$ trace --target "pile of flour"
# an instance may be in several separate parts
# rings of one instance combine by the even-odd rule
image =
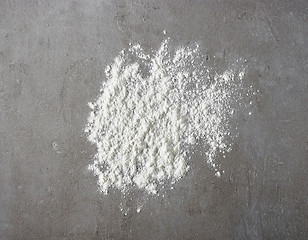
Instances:
[[[228,127],[228,121],[234,112],[231,104],[235,99],[237,87],[243,76],[243,71],[229,69],[221,74],[213,73],[205,64],[204,57],[200,52],[198,45],[181,47],[174,49],[170,47],[170,39],[164,40],[158,50],[150,54],[146,54],[140,45],[135,45],[126,50],[121,51],[112,64],[105,69],[107,81],[103,83],[100,96],[93,103],[89,103],[91,111],[86,128],[89,141],[97,146],[97,152],[94,161],[89,167],[98,177],[98,184],[101,191],[107,194],[110,187],[115,187],[123,191],[127,190],[131,186],[136,186],[155,194],[159,185],[167,181],[173,183],[182,178],[189,169],[188,162],[188,152],[194,145],[202,143],[205,152],[206,160],[214,170],[216,175],[220,176],[220,171],[214,160],[217,153],[231,150],[225,138],[229,134]]]

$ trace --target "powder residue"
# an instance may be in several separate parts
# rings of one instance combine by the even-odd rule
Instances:
[[[89,141],[97,146],[97,152],[94,161],[89,167],[98,178],[98,185],[101,191],[107,194],[111,186],[125,191],[131,186],[136,186],[153,194],[157,193],[158,186],[167,181],[174,183],[183,177],[189,169],[189,151],[192,147],[202,143],[207,161],[217,176],[222,175],[215,161],[218,152],[230,150],[230,146],[225,139],[228,134],[228,121],[234,113],[231,102],[236,99],[236,89],[245,72],[234,69],[228,69],[220,74],[212,72],[205,64],[204,57],[200,52],[198,45],[180,47],[174,50],[170,46],[170,39],[163,41],[159,49],[151,54],[146,54],[139,44],[132,46],[127,50],[121,51],[112,64],[106,67],[105,71],[107,80],[103,84],[101,92],[96,101],[89,103],[91,111],[86,128]]]

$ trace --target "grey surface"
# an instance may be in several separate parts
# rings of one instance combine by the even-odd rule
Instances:
[[[0,239],[245,239],[308,239],[308,109],[307,105],[308,1],[147,1],[142,0],[116,1],[99,0],[79,1],[10,1],[0,0],[0,189]],[[191,170],[185,178],[175,185],[175,190],[166,190],[163,196],[145,197],[143,192],[134,191],[125,198],[117,191],[112,191],[108,197],[97,192],[96,180],[86,168],[96,150],[87,141],[83,130],[89,110],[87,103],[97,96],[101,82],[104,78],[103,69],[129,41],[141,43],[147,49],[156,48],[166,36],[170,36],[178,45],[198,41],[209,56],[209,62],[221,69],[239,57],[247,60],[247,73],[245,84],[261,91],[254,99],[253,115],[248,116],[246,109],[241,109],[237,121],[239,135],[226,159],[218,159],[227,173],[217,179],[200,154],[195,154],[191,161]],[[135,209],[141,204],[143,208],[139,214]],[[121,202],[127,213],[120,212]]]

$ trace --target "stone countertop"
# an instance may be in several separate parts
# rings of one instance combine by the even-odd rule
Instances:
[[[0,210],[0,239],[212,239],[307,239],[308,231],[308,64],[308,1],[204,1],[138,0],[116,1],[106,0],[62,1],[12,1],[0,0]],[[146,49],[157,48],[166,37],[170,37],[174,44],[198,43],[208,56],[210,64],[218,69],[224,69],[237,59],[244,59],[247,73],[244,79],[245,85],[259,91],[254,97],[250,116],[245,108],[240,109],[236,119],[238,137],[234,140],[233,149],[224,159],[216,159],[226,172],[219,179],[208,166],[203,156],[197,153],[191,156],[189,173],[171,189],[166,189],[158,196],[149,196],[135,189],[125,196],[117,191],[111,191],[110,195],[104,196],[97,191],[96,178],[86,169],[95,153],[95,148],[89,144],[83,131],[89,111],[87,103],[95,99],[104,78],[104,67],[111,62],[121,49],[126,48],[130,42],[139,43]]]

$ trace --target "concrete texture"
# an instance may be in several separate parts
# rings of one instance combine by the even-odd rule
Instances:
[[[136,0],[118,1],[105,0],[69,1],[26,1],[0,0],[0,196],[0,239],[231,239],[308,239],[308,94],[307,90],[308,70],[308,1],[165,1]],[[227,173],[220,178],[214,177],[201,154],[196,153],[191,159],[191,170],[185,178],[175,185],[175,190],[164,190],[164,196],[148,197],[141,191],[133,191],[124,198],[118,191],[112,191],[108,197],[97,192],[96,179],[86,168],[96,150],[87,141],[83,130],[89,110],[87,103],[98,95],[101,82],[104,78],[103,68],[131,41],[140,43],[147,49],[156,48],[164,38],[163,29],[174,41],[174,45],[197,41],[208,55],[210,63],[221,69],[238,58],[246,59],[247,74],[244,85],[261,90],[255,97],[251,117],[247,113],[247,109],[242,108],[236,121],[239,135],[226,159],[217,158]],[[140,213],[135,212],[139,205],[143,206]]]

